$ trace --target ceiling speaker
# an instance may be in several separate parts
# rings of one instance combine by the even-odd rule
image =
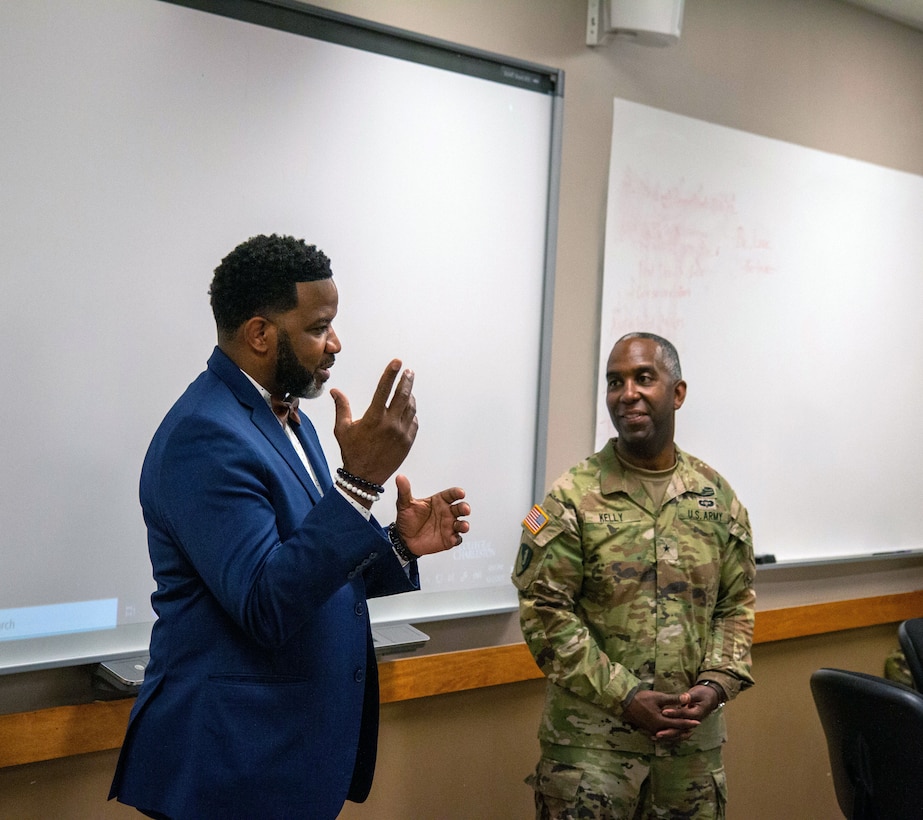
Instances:
[[[679,42],[681,32],[684,0],[588,0],[588,14],[587,45],[599,45],[609,35],[625,40],[630,40],[642,45],[663,47]]]

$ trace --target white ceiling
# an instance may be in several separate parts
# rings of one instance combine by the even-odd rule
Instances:
[[[854,5],[862,7],[870,11],[919,29],[923,31],[923,0],[846,0]]]

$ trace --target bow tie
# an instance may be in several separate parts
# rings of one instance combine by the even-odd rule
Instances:
[[[279,399],[271,395],[271,405],[274,413],[283,425],[288,422],[296,426],[300,426],[300,417],[297,410],[299,402],[298,397],[293,397],[287,393],[284,399]]]

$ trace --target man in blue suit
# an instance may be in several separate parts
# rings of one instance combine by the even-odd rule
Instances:
[[[140,493],[156,587],[152,600],[156,615],[145,679],[132,713],[110,795],[150,816],[164,818],[335,818],[346,800],[363,801],[369,793],[375,762],[378,722],[377,673],[366,598],[418,589],[417,557],[457,546],[468,529],[469,506],[460,487],[423,499],[413,499],[408,478],[397,475],[397,520],[386,531],[371,514],[371,506],[408,453],[418,430],[411,374],[396,359],[387,366],[365,416],[354,421],[346,395],[332,389],[336,408],[335,433],[343,461],[333,482],[313,427],[293,397],[319,396],[341,344],[332,326],[339,302],[327,256],[301,240],[273,235],[255,237],[237,247],[216,269],[210,292],[219,340],[206,368],[170,410],[154,436],[142,468]]]

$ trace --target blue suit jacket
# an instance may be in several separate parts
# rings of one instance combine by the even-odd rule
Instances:
[[[368,795],[374,768],[378,720],[378,683],[365,598],[417,588],[416,565],[408,578],[378,523],[366,521],[332,486],[315,431],[304,413],[297,433],[326,491],[321,497],[265,400],[223,351],[216,349],[203,372],[170,410],[152,440],[141,474],[140,495],[156,584],[152,602],[158,616],[151,637],[151,658],[129,725],[110,795],[142,810],[179,818],[335,818],[346,799],[362,800]]]

